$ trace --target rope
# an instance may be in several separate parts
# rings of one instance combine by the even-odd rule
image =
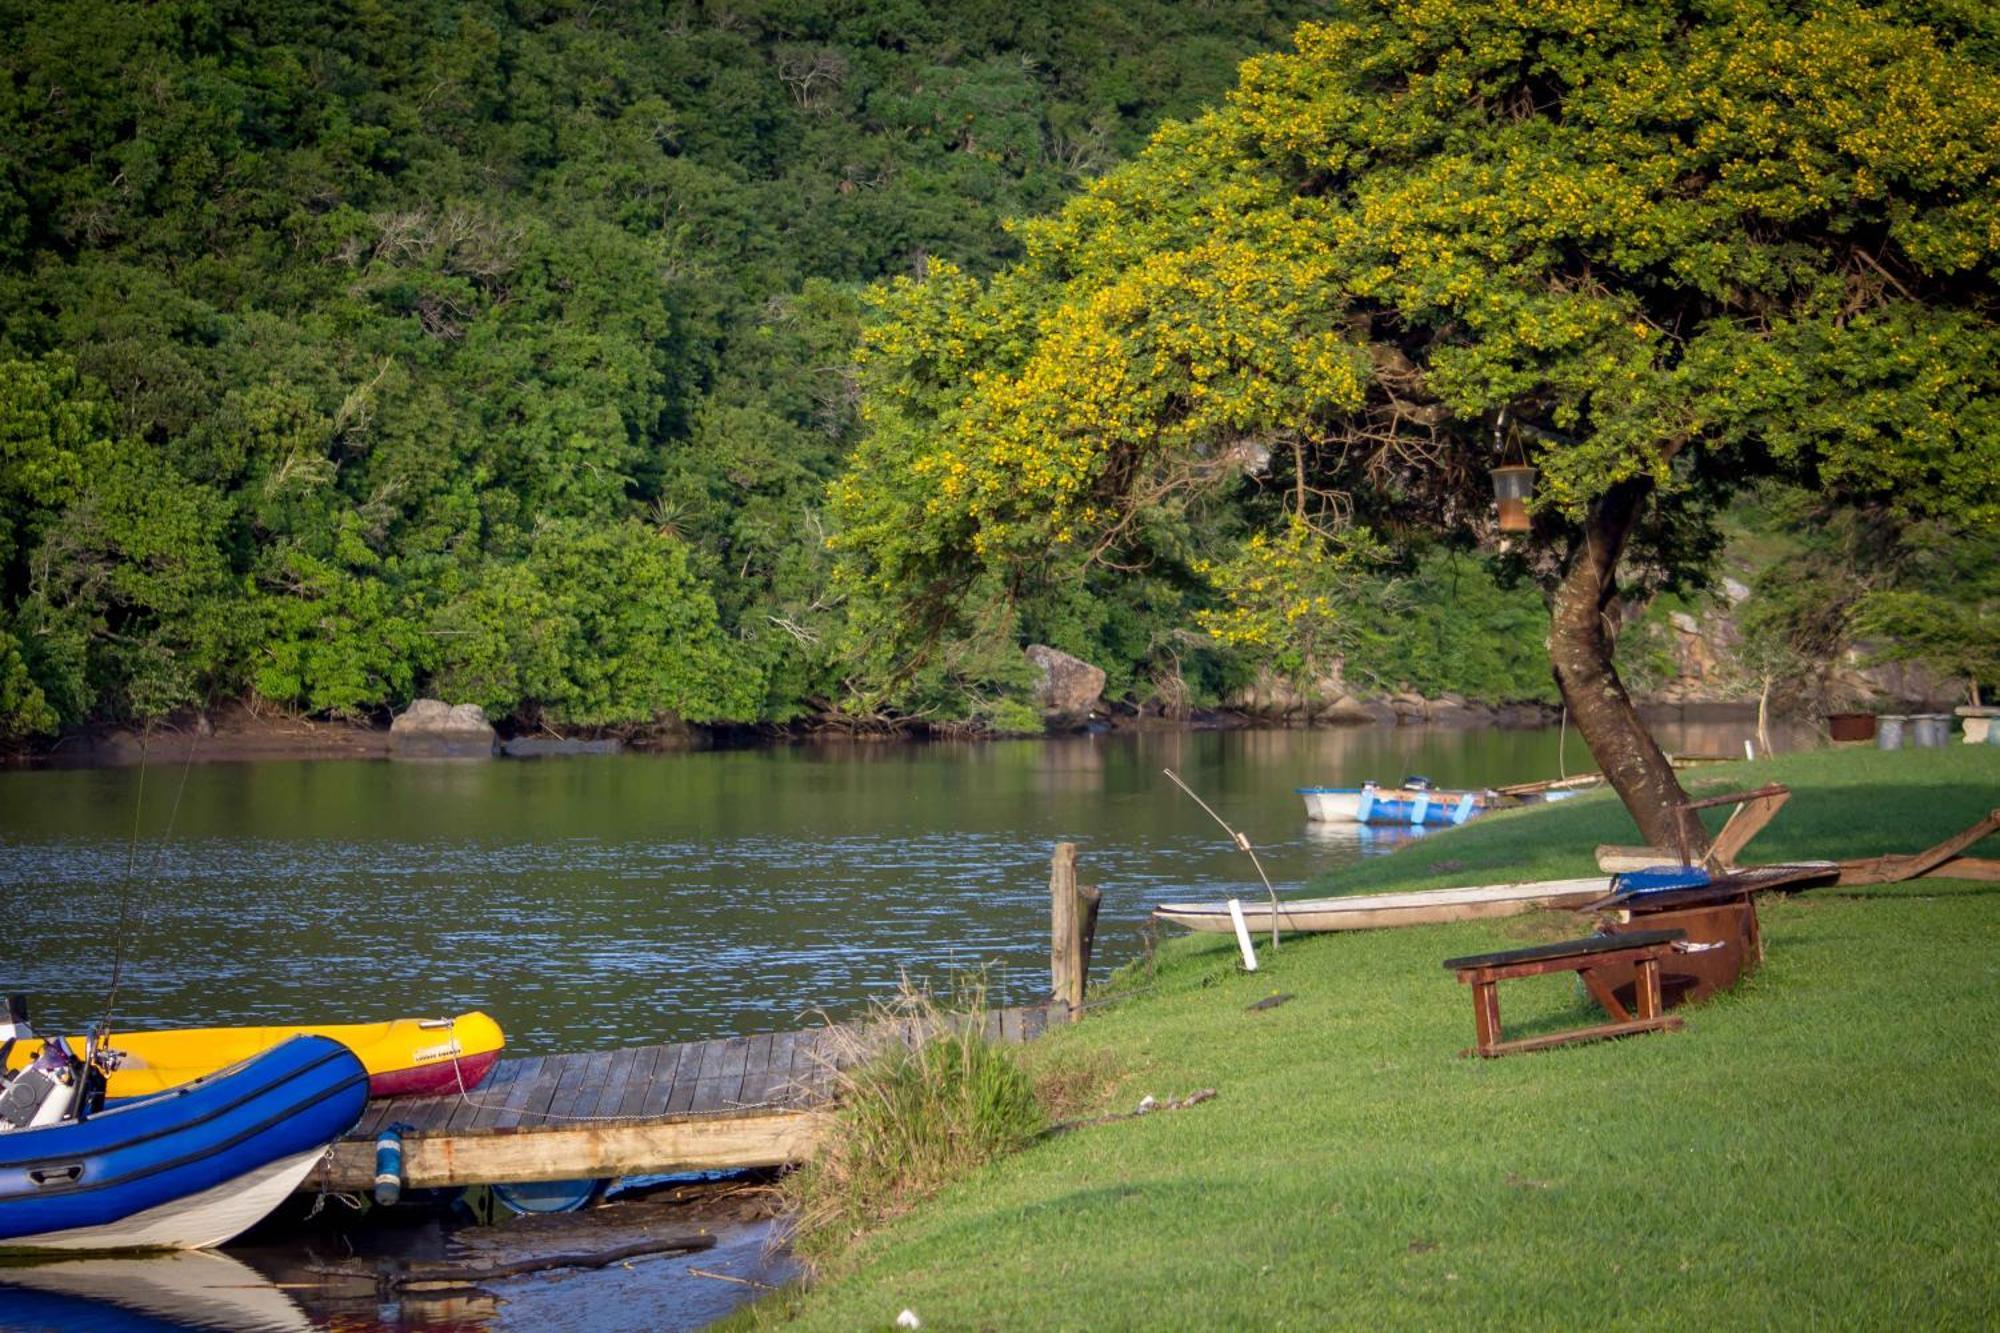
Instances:
[[[1173,769],[1167,768],[1162,771],[1171,781],[1188,795],[1228,833],[1236,846],[1249,855],[1267,891],[1272,911],[1271,935],[1273,949],[1278,949],[1280,906],[1273,887],[1247,837],[1231,828],[1201,797],[1192,790]]]

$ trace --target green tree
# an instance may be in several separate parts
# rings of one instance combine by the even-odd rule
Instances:
[[[1754,477],[1785,473],[1832,496],[1875,497],[1896,512],[1991,525],[2000,515],[2000,328],[1993,319],[2000,237],[2000,76],[1977,15],[1909,17],[1900,7],[1427,1],[1364,5],[1297,31],[1295,52],[1248,60],[1225,107],[1160,131],[1144,154],[1052,217],[1023,228],[1024,260],[984,282],[940,265],[883,293],[884,321],[868,335],[869,434],[832,494],[844,529],[842,575],[862,617],[935,636],[977,595],[1011,596],[1095,562],[1152,563],[1145,515],[1221,500],[1265,531],[1358,518],[1392,539],[1493,540],[1485,475],[1514,428],[1542,472],[1533,531],[1510,555],[1549,591],[1549,657],[1571,715],[1648,839],[1670,843],[1682,790],[1613,667],[1608,611],[1631,586],[1699,579],[1715,547],[1715,502]]]

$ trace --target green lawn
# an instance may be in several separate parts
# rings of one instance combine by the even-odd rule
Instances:
[[[887,1326],[907,1306],[931,1329],[1202,1327],[1703,1325],[1990,1327],[2000,1314],[2000,944],[2000,885],[1928,882],[1858,894],[1813,893],[1764,906],[1768,962],[1733,993],[1686,1013],[1686,1030],[1480,1063],[1456,1055],[1471,1039],[1470,1000],[1439,960],[1569,929],[1543,918],[1292,939],[1247,976],[1226,937],[1181,939],[1162,950],[1156,973],[1120,977],[1131,998],[1030,1049],[1034,1065],[1115,1068],[1107,1107],[1215,1087],[1217,1099],[1184,1111],[1082,1128],[995,1164],[879,1233],[812,1291],[772,1301],[743,1319],[839,1330]],[[1698,773],[1698,785],[1788,781],[1796,798],[1754,848],[1761,858],[1914,850],[2000,803],[2000,749],[1899,753],[1843,751]],[[1582,873],[1591,844],[1634,837],[1615,804],[1594,800],[1482,821],[1341,877],[1340,888]],[[1587,1011],[1572,982],[1548,978],[1502,987],[1510,1028],[1578,1019]],[[1244,1006],[1277,990],[1296,998],[1264,1013]]]

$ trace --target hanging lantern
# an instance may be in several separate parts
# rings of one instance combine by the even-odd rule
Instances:
[[[1537,470],[1533,465],[1502,465],[1490,470],[1497,503],[1499,531],[1510,533],[1525,533],[1531,530],[1532,524],[1527,505],[1533,494]]]

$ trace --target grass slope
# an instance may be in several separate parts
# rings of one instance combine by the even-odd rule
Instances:
[[[930,1328],[1509,1326],[1772,1324],[1991,1326],[2000,1309],[2000,1073],[1989,1038],[2000,1018],[2000,886],[1934,882],[1861,894],[1818,893],[1766,903],[1767,964],[1732,993],[1686,1013],[1686,1031],[1479,1063],[1456,1055],[1472,1036],[1468,996],[1438,965],[1447,956],[1580,931],[1573,920],[1547,917],[1294,939],[1246,976],[1225,937],[1185,938],[1163,948],[1155,975],[1120,978],[1132,997],[1030,1050],[1037,1066],[1115,1064],[1115,1107],[1214,1086],[1218,1098],[1188,1110],[1082,1128],[995,1164],[872,1238],[819,1287],[747,1311],[737,1322],[837,1329],[885,1327],[907,1306]],[[1785,779],[1798,795],[1756,847],[1760,858],[1914,850],[2000,803],[2000,750],[1819,754],[1700,775],[1730,784]],[[1342,887],[1454,881],[1585,871],[1592,842],[1632,838],[1615,805],[1582,801],[1520,817],[1494,817],[1342,878]],[[1565,1023],[1589,1013],[1572,983],[1546,977],[1502,988],[1510,1030]],[[1264,1013],[1244,1006],[1277,990],[1296,998]]]

